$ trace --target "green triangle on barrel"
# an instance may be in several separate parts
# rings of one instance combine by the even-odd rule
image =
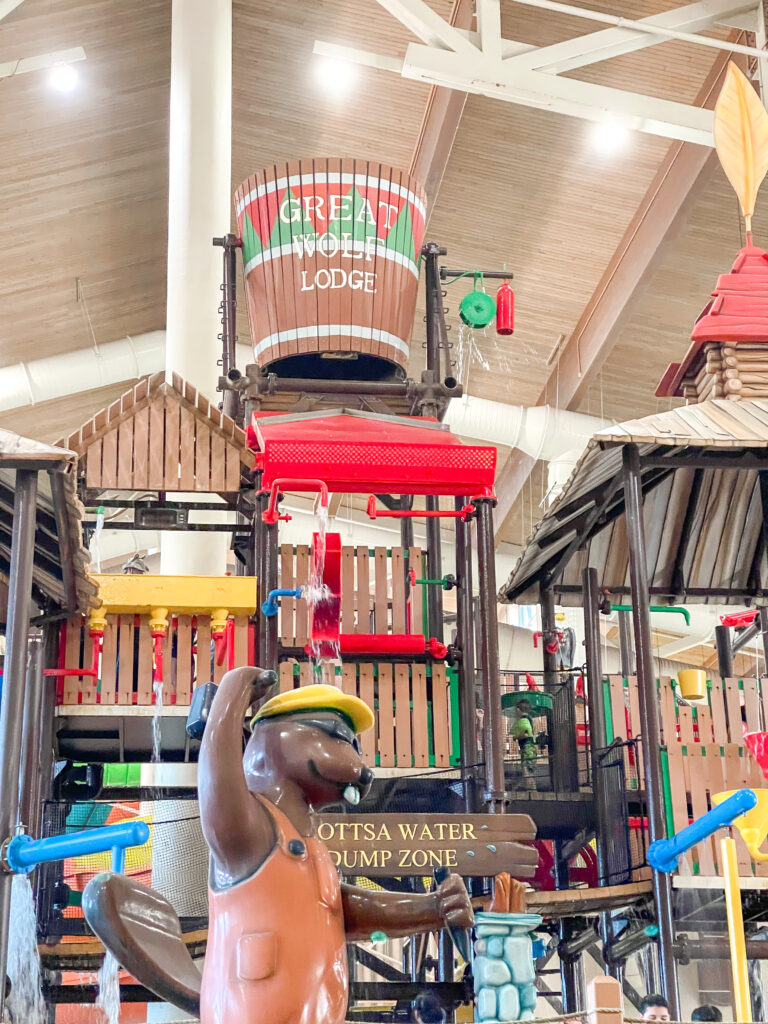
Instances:
[[[283,245],[291,245],[292,239],[302,236],[307,236],[314,240],[318,232],[310,220],[306,215],[304,205],[292,189],[288,188],[279,205],[280,210],[285,210],[285,222],[279,214],[275,219],[268,245],[269,249]],[[292,217],[297,208],[301,216],[294,221]]]
[[[393,249],[414,263],[416,256],[415,252],[413,226],[409,203],[406,201],[386,239],[386,248]]]
[[[263,250],[261,240],[252,222],[249,212],[245,210],[243,218],[242,240],[243,248],[243,258],[246,265],[255,257],[261,254]]]

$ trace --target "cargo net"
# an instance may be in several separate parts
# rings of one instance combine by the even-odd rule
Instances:
[[[158,892],[166,898],[179,916],[184,931],[191,931],[207,925],[207,893],[208,851],[204,841],[196,800],[156,800],[145,802],[106,803],[100,802],[78,802],[68,808],[65,803],[47,802],[44,812],[43,835],[48,836],[80,831],[126,821],[143,820],[150,828],[149,842],[126,850],[125,874]],[[39,934],[44,941],[72,939],[89,933],[81,907],[82,894],[89,881],[98,873],[110,870],[109,852],[69,859],[42,867],[38,892]]]

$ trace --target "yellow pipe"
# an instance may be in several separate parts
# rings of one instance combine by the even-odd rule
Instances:
[[[727,836],[720,842],[722,870],[724,884],[730,947],[736,1020],[744,1024],[751,1024],[752,1020],[747,961],[735,841]]]

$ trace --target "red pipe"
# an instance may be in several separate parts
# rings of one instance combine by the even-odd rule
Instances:
[[[275,479],[269,489],[270,499],[267,509],[262,514],[262,521],[270,525],[277,523],[280,517],[277,511],[277,507],[280,491],[285,490],[319,492],[321,496],[321,505],[325,507],[329,506],[329,493],[327,484],[323,481],[318,479],[287,478]]]
[[[228,671],[234,670],[235,665],[234,642],[234,618],[228,618],[225,632],[227,652],[227,667]]]
[[[92,664],[90,669],[81,668],[73,669],[61,668],[44,670],[44,676],[61,678],[60,677],[78,676],[87,677],[98,677],[98,667],[103,635],[103,631],[91,631],[90,635],[92,638]],[[61,654],[60,648],[60,660],[64,660]]]
[[[369,656],[421,657],[428,654],[435,659],[442,660],[447,656],[448,648],[433,637],[428,642],[424,635],[416,634],[391,635],[387,634],[341,634],[339,638],[339,648],[341,656]],[[305,650],[312,654],[308,644]]]
[[[372,519],[387,517],[396,518],[460,518],[463,522],[476,511],[473,503],[466,504],[461,510],[450,511],[430,510],[376,510],[376,496],[372,495],[368,497],[367,510],[367,515]]]

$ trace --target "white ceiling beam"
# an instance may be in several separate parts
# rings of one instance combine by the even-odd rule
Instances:
[[[23,0],[0,0],[0,20],[2,20],[23,3]]]
[[[70,64],[87,59],[83,47],[76,47],[71,49],[25,58],[15,61],[0,63],[0,78],[12,77],[21,74],[48,69],[60,64]]]
[[[422,0],[377,0],[390,14],[401,22],[405,27],[429,46],[466,54],[477,53],[476,49],[452,26],[435,12]]]
[[[665,137],[711,147],[713,118],[711,111],[688,105],[533,71],[514,73],[503,61],[493,66],[478,53],[477,57],[470,59],[417,44],[409,44],[403,64],[403,76],[416,80],[500,99],[538,109],[544,109],[593,121],[616,120],[627,128]]]
[[[337,44],[322,40],[315,40],[313,47],[313,53],[337,60],[344,60],[359,65],[401,74],[403,67],[403,60],[344,45]]]
[[[639,21],[564,3],[559,0],[515,0],[516,3],[561,14],[567,14],[581,18],[628,29],[634,32],[652,37],[656,36],[683,41],[715,49],[724,49],[763,59],[767,56],[765,52],[754,47],[732,42],[724,41],[669,27],[663,27],[657,21],[655,25],[650,25],[644,20]]]
[[[476,0],[476,10],[481,49],[485,58],[494,62],[501,60],[501,41],[500,0]]]
[[[667,41],[667,37],[626,28],[610,28],[539,48],[534,48],[526,57],[514,55],[514,63],[518,66],[559,74]],[[671,29],[694,34],[720,24],[730,24],[730,19],[741,18],[749,21],[749,30],[753,32],[757,7],[755,0],[702,0],[698,2],[639,20],[638,25]]]

